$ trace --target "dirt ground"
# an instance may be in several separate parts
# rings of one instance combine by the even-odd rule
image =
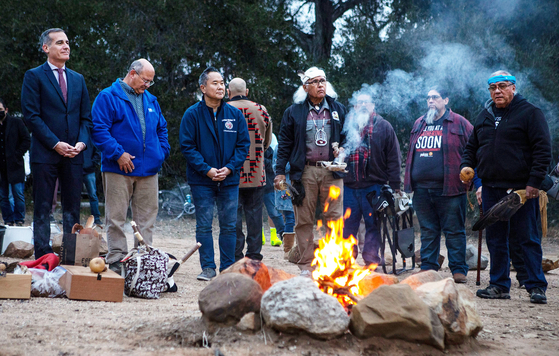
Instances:
[[[158,301],[124,297],[123,303],[77,301],[64,298],[33,298],[29,300],[0,300],[0,355],[122,355],[126,354],[145,355],[308,355],[438,355],[443,353],[431,347],[397,340],[374,339],[360,340],[347,333],[343,337],[328,341],[320,341],[301,334],[294,335],[282,334],[266,328],[257,332],[241,331],[233,327],[218,327],[206,328],[201,322],[197,299],[199,293],[208,283],[195,280],[200,271],[197,253],[174,274],[179,292],[164,294]],[[463,345],[450,347],[444,353],[462,355],[558,355],[559,335],[559,271],[555,270],[546,275],[549,283],[547,305],[531,305],[527,291],[519,288],[514,278],[510,300],[489,300],[477,299],[477,307],[485,328],[477,338]],[[178,221],[157,222],[153,246],[180,257],[195,244],[195,219],[184,218]],[[269,242],[263,247],[264,263],[297,275],[298,267],[283,260],[283,248],[269,246]],[[559,239],[556,233],[543,241],[544,257],[559,259]],[[475,271],[470,271],[467,285],[473,293],[478,289],[475,284]],[[481,272],[481,288],[488,286],[489,275],[487,270]],[[441,273],[446,277],[451,275],[445,261]],[[128,229],[128,243],[132,244],[132,230]],[[405,272],[399,279],[407,277],[412,272]],[[477,244],[477,238],[471,236],[471,243]],[[216,260],[220,256],[216,245]]]

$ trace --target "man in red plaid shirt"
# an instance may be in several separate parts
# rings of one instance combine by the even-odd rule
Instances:
[[[365,240],[362,252],[362,256],[366,264],[380,264],[381,262],[378,254],[381,242],[380,228],[375,213],[366,198],[367,194],[373,191],[380,192],[382,186],[388,183],[394,191],[399,192],[401,181],[400,177],[401,157],[398,139],[391,124],[375,112],[375,107],[370,94],[363,91],[356,94],[353,101],[354,108],[348,116],[343,131],[346,136],[345,152],[350,152],[346,158],[348,174],[344,178],[344,211],[351,208],[351,214],[344,222],[344,238],[348,238],[350,235],[357,236],[362,217],[365,223]]]

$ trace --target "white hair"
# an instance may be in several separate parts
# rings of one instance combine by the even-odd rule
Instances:
[[[307,97],[307,91],[306,93],[303,87],[304,86],[300,86],[293,96],[293,101],[295,104],[299,104],[305,101]],[[327,95],[336,100],[338,96],[332,85],[328,81],[326,84],[326,95]]]

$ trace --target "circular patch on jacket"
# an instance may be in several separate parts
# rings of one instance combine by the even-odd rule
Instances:
[[[226,129],[231,130],[233,127],[233,125],[231,121],[226,121],[225,126]]]

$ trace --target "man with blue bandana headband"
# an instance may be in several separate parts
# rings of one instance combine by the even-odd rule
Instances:
[[[508,241],[513,231],[518,237],[528,277],[524,283],[532,303],[547,304],[546,294],[547,283],[542,268],[541,234],[537,225],[539,218],[539,189],[551,160],[551,149],[549,129],[542,111],[530,103],[516,92],[516,78],[506,71],[499,71],[492,74],[488,82],[491,99],[485,104],[485,108],[477,117],[473,131],[462,157],[461,169],[466,170],[477,168],[477,175],[483,181],[482,198],[483,210],[487,211],[508,193],[509,189],[525,189],[527,201],[509,221],[499,221],[486,228],[486,239],[491,258],[490,275],[490,285],[486,288],[477,291],[477,297],[489,299],[510,299],[509,291],[511,287],[509,249]]]

